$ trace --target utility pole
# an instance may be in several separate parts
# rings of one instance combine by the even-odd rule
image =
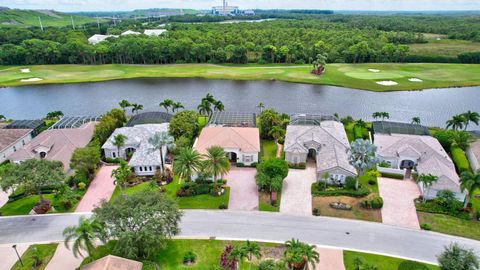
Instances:
[[[38,16],[39,21],[42,32],[44,30],[42,22],[40,16]]]
[[[75,26],[73,18],[73,16],[71,16],[72,27],[75,31]]]

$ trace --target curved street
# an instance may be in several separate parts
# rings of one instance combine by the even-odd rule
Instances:
[[[328,246],[388,255],[418,260],[432,263],[436,263],[436,255],[442,251],[444,246],[454,242],[473,249],[480,255],[480,242],[473,240],[445,235],[426,231],[416,230],[369,222],[323,217],[303,217],[274,213],[261,212],[190,210],[185,212],[181,223],[182,233],[179,237],[194,238],[205,238],[214,237],[218,239],[248,239],[262,241],[282,242],[292,238],[297,238],[303,241],[321,246]],[[91,213],[73,213],[36,216],[0,217],[0,245],[26,243],[63,241],[62,232],[65,227],[77,224],[79,217],[83,215],[89,216]]]

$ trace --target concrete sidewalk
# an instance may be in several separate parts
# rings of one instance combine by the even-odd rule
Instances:
[[[75,258],[72,251],[66,248],[64,243],[59,243],[54,255],[45,269],[46,270],[74,270],[80,265],[84,258],[80,256],[77,258]],[[86,255],[86,251],[82,251],[81,250],[82,254]],[[68,247],[72,248],[72,244]]]
[[[18,258],[14,250],[11,246],[0,246],[0,270],[10,270],[16,262],[17,262]],[[29,245],[24,244],[21,244],[17,245],[17,250],[20,256],[26,251],[29,246]]]

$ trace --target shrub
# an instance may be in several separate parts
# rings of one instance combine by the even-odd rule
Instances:
[[[376,197],[371,200],[363,200],[361,203],[362,207],[369,209],[381,209],[383,206],[383,199],[380,197]]]
[[[237,268],[238,262],[236,258],[229,255],[233,252],[234,246],[230,245],[226,245],[228,246],[225,246],[224,250],[221,255],[220,260],[220,266],[225,270],[236,270]]]
[[[315,196],[320,196],[324,197],[333,196],[346,196],[359,198],[364,197],[370,194],[370,190],[367,188],[363,187],[359,187],[359,189],[357,190],[353,190],[341,188],[332,189],[328,188],[328,189],[322,191],[318,191],[316,187],[312,189],[312,195]],[[323,185],[325,184],[321,183],[319,185]],[[318,185],[319,184],[314,184],[314,185]]]
[[[119,164],[121,160],[118,158],[112,158],[106,157],[108,158],[105,158],[106,163],[115,164]]]
[[[218,208],[223,210],[228,208],[226,204],[224,203],[222,203],[218,206],[220,207]]]
[[[374,179],[369,179],[368,182],[369,185],[373,185],[377,184],[377,181]]]
[[[78,183],[78,188],[81,190],[85,190],[86,186],[87,185],[83,182],[79,182],[81,183]]]
[[[363,128],[356,125],[355,124],[353,131],[354,129],[354,138],[357,139],[364,139],[363,136]]]
[[[90,179],[88,177],[88,172],[82,171],[78,171],[73,178],[74,182],[78,185],[78,184],[84,182],[82,183],[86,183],[84,184],[90,183]]]
[[[183,259],[183,263],[186,264],[191,264],[196,262],[196,258],[197,258],[196,254],[191,251],[187,251],[184,255]]]
[[[378,162],[378,167],[387,168],[391,168],[391,165],[385,161],[382,160],[379,164]]]
[[[306,169],[306,163],[302,162],[298,163],[289,163],[288,166],[289,168],[294,169]]]
[[[461,173],[467,171],[471,171],[471,168],[468,160],[465,153],[461,148],[457,147],[451,147],[451,152],[452,158],[454,162],[459,173]]]
[[[438,130],[440,131],[435,131],[435,133],[433,135],[440,143],[443,147],[445,149],[450,149],[452,144],[455,132],[456,131],[450,130]]]
[[[348,176],[345,181],[345,188],[347,189],[354,190],[356,186],[356,179],[354,177]]]
[[[395,173],[389,173],[381,172],[382,177],[390,178],[395,179],[403,180],[404,179],[404,175]]]
[[[397,269],[400,270],[428,270],[428,267],[423,264],[420,263],[415,261],[410,261],[406,260],[402,262],[401,262],[398,267]]]
[[[429,224],[425,223],[424,223],[420,225],[421,229],[424,230],[430,231],[431,230],[431,226]]]
[[[246,164],[242,163],[237,162],[236,165],[238,167],[245,167],[245,165]]]
[[[321,212],[320,214],[320,209],[318,208],[314,208],[312,212],[313,215],[316,216],[320,216]]]

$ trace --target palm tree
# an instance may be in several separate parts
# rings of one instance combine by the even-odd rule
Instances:
[[[282,127],[278,126],[273,126],[268,133],[268,135],[274,138],[275,143],[277,151],[278,152],[278,143],[280,139],[284,137],[286,132]]]
[[[208,94],[201,100],[206,100],[210,103],[214,103],[216,100],[210,93],[206,93]]]
[[[200,171],[202,165],[202,161],[201,156],[197,151],[189,147],[187,148],[182,148],[176,156],[174,161],[173,172],[181,178],[187,181],[191,181],[192,176],[195,171]]]
[[[137,113],[141,110],[143,110],[143,105],[134,103],[135,104],[131,104],[132,110],[132,114],[139,114]]]
[[[175,139],[166,132],[156,132],[152,137],[148,139],[148,143],[152,146],[153,151],[159,151],[161,164],[161,170],[163,173],[164,169],[164,164],[163,149],[165,146],[167,150],[171,150],[171,149],[175,148],[174,140]]]
[[[355,125],[361,128],[366,128],[367,126],[366,122],[361,119],[360,119],[356,121]]]
[[[116,169],[112,171],[111,176],[115,179],[114,181],[114,185],[118,185],[119,186],[122,193],[124,193],[127,182],[131,176],[132,175],[132,171],[127,162],[123,160],[120,161],[120,166]]]
[[[114,136],[112,144],[117,147],[118,158],[119,157],[121,157],[120,150],[121,147],[125,145],[125,141],[127,138],[128,137],[122,134],[118,134]]]
[[[411,123],[413,124],[420,125],[421,123],[421,121],[420,117],[413,117]]]
[[[73,254],[77,259],[78,255],[83,256],[81,250],[86,250],[89,256],[92,254],[95,249],[95,240],[101,238],[100,236],[103,229],[100,223],[93,219],[92,218],[80,217],[79,224],[78,226],[71,226],[64,229],[63,234],[65,238],[65,245],[67,249],[70,249],[69,242],[74,239],[72,248]]]
[[[174,102],[171,107],[172,107],[172,111],[174,112],[180,110],[178,109],[183,109],[185,108],[182,103],[178,102]]]
[[[230,162],[227,154],[222,147],[217,146],[213,146],[207,149],[207,154],[204,155],[205,161],[205,168],[207,172],[214,176],[213,180],[216,181],[218,175],[226,173],[230,170]]]
[[[422,183],[423,186],[425,190],[424,194],[427,194],[429,193],[429,190],[432,185],[437,181],[438,181],[438,177],[434,175],[430,174],[422,174],[418,176],[416,180],[417,183]],[[426,202],[426,196],[424,195],[423,198],[423,202]]]
[[[216,101],[212,104],[214,104],[214,111],[220,111],[218,112],[224,111],[225,108],[223,103],[222,102],[217,100],[218,101]]]
[[[478,127],[480,120],[480,114],[476,112],[468,111],[462,114],[462,115],[464,119],[464,130],[467,130],[468,125],[472,122],[476,124]]]
[[[389,113],[387,112],[381,112],[381,115],[382,119],[389,119],[390,117]]]
[[[255,242],[250,242],[248,239],[246,243],[243,247],[244,250],[247,258],[250,263],[248,268],[249,270],[251,269],[252,261],[254,257],[258,259],[260,259],[262,255],[261,254],[260,246]]]
[[[473,194],[476,189],[480,188],[480,172],[473,173],[468,171],[461,173],[460,181],[461,185],[460,184],[461,190],[462,192],[467,191],[468,193],[465,200],[464,207],[465,209],[468,205],[469,201],[470,198]]]
[[[261,114],[265,108],[265,104],[262,102],[261,102],[255,107],[259,108],[260,112]]]
[[[456,115],[451,118],[453,119],[448,120],[446,123],[446,127],[447,129],[451,127],[454,130],[462,129],[463,128],[465,123],[465,119],[463,115]]]
[[[462,150],[466,150],[469,146],[474,140],[473,136],[468,132],[464,131],[457,131],[459,132],[454,132],[452,135],[452,146],[456,146],[462,149]]]
[[[372,115],[373,118],[376,119],[381,118],[382,117],[382,113],[380,112],[374,112]]]
[[[199,114],[204,115],[205,115],[209,116],[212,111],[211,104],[208,100],[204,99],[203,99],[200,105],[197,106],[197,111],[198,109]]]
[[[287,263],[290,269],[307,269],[310,264],[314,270],[316,265],[320,260],[319,253],[315,249],[315,247],[301,242],[298,240],[292,239],[285,243],[286,250],[284,252],[284,256]]]
[[[130,102],[126,100],[123,100],[119,102],[119,105],[123,110],[125,113],[126,108],[131,106]]]
[[[5,116],[0,114],[0,121],[5,121],[6,119],[6,117]]]
[[[174,102],[174,101],[170,99],[166,99],[162,101],[159,105],[161,107],[165,108],[167,113],[169,112],[169,108],[173,106]]]
[[[351,143],[351,147],[348,151],[348,156],[349,162],[358,172],[358,176],[356,179],[356,189],[358,189],[358,178],[364,174],[366,170],[373,168],[379,163],[379,159],[376,155],[376,146],[369,141],[361,139],[357,139]]]
[[[241,246],[235,246],[232,250],[229,255],[230,260],[231,259],[235,258],[237,260],[239,270],[241,267],[241,263],[247,256],[247,251]]]

